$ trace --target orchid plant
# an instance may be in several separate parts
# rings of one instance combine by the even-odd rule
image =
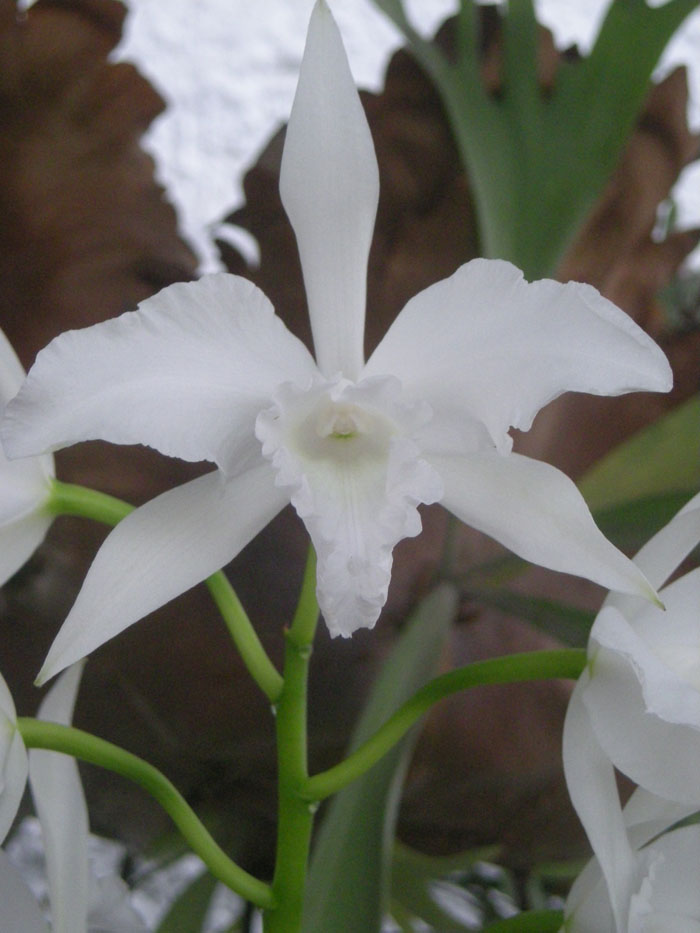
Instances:
[[[24,384],[10,347],[2,343],[3,443],[8,460],[0,460],[5,510],[2,571],[6,578],[29,557],[57,513],[79,514],[116,525],[101,548],[39,674],[39,684],[63,672],[36,719],[17,719],[9,693],[0,693],[3,729],[0,831],[7,831],[24,787],[26,746],[37,765],[33,785],[38,811],[56,855],[49,854],[54,930],[87,930],[84,805],[73,761],[62,776],[45,766],[60,752],[106,767],[139,783],[160,802],[213,875],[263,911],[265,932],[304,930],[305,883],[315,807],[378,763],[437,700],[479,683],[584,675],[571,706],[569,737],[581,721],[586,740],[568,739],[567,776],[605,877],[607,895],[589,871],[581,903],[609,897],[617,931],[631,916],[631,885],[652,853],[672,865],[698,847],[695,829],[677,830],[650,846],[637,835],[604,785],[616,763],[657,797],[682,803],[684,816],[700,803],[693,792],[680,797],[698,756],[695,669],[683,668],[698,575],[656,593],[680,553],[698,539],[697,500],[634,563],[603,537],[574,483],[552,466],[512,452],[511,428],[528,431],[538,410],[566,390],[603,395],[671,389],[671,370],[661,350],[627,316],[590,286],[546,280],[530,283],[504,260],[474,260],[410,300],[368,360],[364,356],[366,271],[378,199],[378,173],[373,143],[335,22],[325,0],[318,0],[313,12],[284,148],[279,192],[298,240],[316,356],[288,331],[261,290],[237,275],[210,275],[194,283],[173,285],[117,319],[61,335],[40,353]],[[590,653],[563,650],[481,662],[437,678],[420,691],[333,769],[310,776],[306,756],[306,680],[319,610],[332,635],[350,637],[358,628],[374,626],[386,601],[395,544],[422,531],[418,506],[436,502],[530,562],[588,578],[613,591],[593,630]],[[279,799],[277,857],[271,883],[248,874],[222,851],[171,783],[149,763],[69,725],[81,665],[91,652],[155,609],[205,579],[253,678],[276,711]],[[221,569],[290,501],[306,527],[312,545],[296,614],[286,630],[284,669],[277,671]],[[95,437],[119,444],[146,443],[166,455],[214,464],[212,471],[133,510],[123,502],[54,480],[51,451]],[[652,739],[661,748],[684,746],[683,771],[670,789],[645,751]],[[77,909],[65,921],[65,884],[81,882]],[[679,627],[661,637],[661,598]],[[634,679],[649,653],[655,655],[649,682]],[[603,757],[605,775],[589,787],[588,772]],[[576,906],[572,929],[594,929]],[[641,694],[658,719],[648,723],[638,702]],[[610,719],[614,706],[627,718]]]

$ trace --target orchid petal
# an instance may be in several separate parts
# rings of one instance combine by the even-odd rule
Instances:
[[[28,770],[28,762],[25,746],[16,724],[16,711],[12,697],[5,681],[0,674],[0,844],[4,840],[14,820],[25,789]]]
[[[662,592],[668,612],[650,608],[639,614],[632,625],[612,607],[601,610],[591,633],[591,648],[594,658],[593,675],[584,696],[600,744],[616,766],[633,780],[661,797],[700,808],[700,787],[696,776],[700,773],[700,628],[697,623],[700,603],[700,569],[684,576]]]
[[[682,820],[696,812],[698,805],[681,803],[663,798],[642,787],[637,787],[627,802],[623,810],[623,817],[631,841],[636,848],[644,846],[652,839]]]
[[[622,932],[630,897],[634,889],[636,862],[624,825],[613,767],[601,748],[594,733],[584,701],[584,694],[589,677],[585,671],[573,691],[566,714],[563,739],[563,759],[565,776],[570,797],[585,830],[606,881],[616,923],[616,929]],[[588,894],[591,878],[576,893],[570,905],[575,912],[579,901]]]
[[[48,927],[41,911],[34,897],[24,881],[19,871],[5,852],[0,849],[0,929],[6,933],[11,933],[15,931],[23,933],[48,933]]]
[[[399,378],[406,389],[430,403],[436,411],[461,406],[465,412],[483,422],[500,451],[510,450],[509,426],[528,431],[537,412],[546,404],[564,392],[573,390],[598,395],[616,395],[637,390],[668,391],[673,383],[670,367],[662,351],[629,317],[589,285],[548,280],[527,283],[518,268],[504,261],[476,259],[460,267],[452,276],[424,290],[407,303],[367,363],[366,374],[391,373]]]
[[[635,563],[646,576],[654,587],[658,589],[675,570],[681,562],[700,542],[700,494],[689,501],[679,513],[644,545],[634,558]],[[612,593],[606,598],[605,605],[614,607],[627,617],[632,618],[638,610],[638,604],[621,594]]]
[[[38,511],[10,524],[0,526],[0,586],[4,585],[28,560],[43,540],[54,517],[46,511]]]
[[[3,437],[7,453],[16,458],[94,438],[125,444],[143,443],[186,460],[211,460],[232,471],[241,445],[249,445],[257,412],[268,403],[273,388],[283,380],[307,382],[317,368],[307,350],[285,327],[262,292],[245,279],[225,274],[206,276],[196,283],[174,284],[140,304],[138,310],[82,330],[63,333],[40,353],[18,397],[7,406]]]
[[[140,619],[203,580],[229,562],[288,503],[288,496],[274,485],[274,474],[267,462],[260,462],[243,473],[225,481],[221,473],[215,471],[166,492],[132,512],[109,535],[94,559],[75,604],[52,645],[37,682],[42,683],[66,666],[83,657]]]
[[[607,888],[599,866],[595,859],[591,859],[575,880],[569,892],[565,907],[565,922],[559,933],[614,933],[616,928]]]
[[[632,924],[634,917],[631,917],[630,930],[634,933],[638,929],[648,933],[700,933],[700,887],[698,883],[698,866],[700,862],[700,826],[692,825],[675,830],[656,840],[650,848],[655,858],[651,860],[653,868],[648,877],[648,897],[647,910],[641,915],[645,923],[636,928]]]
[[[313,9],[296,94],[287,128],[280,177],[280,195],[297,238],[317,359],[320,370],[328,379],[340,373],[348,379],[357,380],[364,361],[363,345],[367,262],[378,202],[378,170],[370,131],[348,64],[341,38],[325,0],[319,0]]]
[[[88,905],[89,876],[88,871],[88,813],[76,762],[72,757],[43,749],[32,749],[29,754],[29,779],[36,811],[42,828],[52,915],[52,933],[72,933],[86,929]],[[37,715],[39,719],[70,725],[83,667],[80,663],[73,666],[60,677],[43,700]]]
[[[0,585],[4,584],[29,558],[43,540],[53,518],[43,508],[50,496],[50,481],[54,473],[53,457],[49,455],[30,458],[20,463],[13,463],[7,460],[0,445]],[[4,410],[5,406],[17,393],[25,377],[23,368],[5,335],[0,330],[0,411]]]
[[[464,522],[491,536],[528,561],[559,571],[585,577],[606,587],[655,599],[655,593],[637,567],[606,539],[596,526],[585,502],[575,485],[565,474],[548,464],[517,454],[502,455],[493,450],[476,452],[465,456],[432,454],[426,456],[442,476],[445,486],[442,504]]]
[[[28,503],[34,504],[46,496],[47,480],[54,475],[53,457],[46,455],[32,459],[29,465],[15,465],[8,462],[0,445],[0,474],[2,478],[2,487],[0,491],[0,522],[16,516],[27,507]],[[15,397],[26,377],[24,370],[13,348],[4,333],[0,329],[0,410],[4,410],[9,401]],[[18,498],[21,504],[17,505]]]
[[[700,860],[700,827],[693,825],[674,830],[657,839],[649,846],[636,851],[637,871],[635,881],[629,895],[627,907],[628,917],[624,924],[614,923],[610,910],[609,896],[604,887],[599,865],[593,858],[573,884],[567,900],[565,930],[569,933],[612,933],[613,929],[621,933],[700,933],[700,891],[697,884],[697,867]]]

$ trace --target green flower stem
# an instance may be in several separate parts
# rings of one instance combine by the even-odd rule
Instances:
[[[310,545],[304,572],[300,597],[289,632],[289,637],[300,646],[304,645],[311,646],[314,638],[319,615],[319,609],[316,594],[316,555],[312,545]]]
[[[307,690],[308,668],[319,611],[315,593],[315,554],[310,547],[299,603],[292,625],[285,633],[284,685],[276,707],[278,758],[278,824],[276,861],[272,889],[275,906],[264,914],[264,933],[297,933],[301,930],[304,892],[314,810],[299,792],[308,780],[307,745]]]
[[[206,584],[214,600],[244,663],[252,677],[273,705],[278,701],[283,687],[283,678],[272,663],[229,580],[222,571],[218,571],[206,580]]]
[[[173,821],[194,852],[201,857],[213,875],[242,897],[264,909],[274,905],[274,897],[271,887],[248,873],[231,860],[215,841],[175,787],[161,772],[145,761],[113,744],[76,728],[20,716],[16,722],[26,747],[47,749],[67,754],[86,762],[111,770],[136,783],[157,800]]]
[[[115,497],[80,485],[67,483],[54,479],[51,486],[51,492],[47,507],[52,515],[71,515],[93,519],[112,526],[117,524],[134,510],[134,506]]]
[[[339,764],[308,779],[299,792],[309,802],[317,802],[337,792],[367,771],[383,757],[426,712],[438,701],[457,692],[471,687],[489,684],[501,684],[555,678],[578,678],[587,663],[586,651],[582,649],[564,649],[516,654],[474,663],[439,676],[422,688],[410,699],[370,738]]]
[[[538,910],[525,912],[506,919],[489,924],[485,929],[484,933],[558,933],[564,921],[563,910]]]
[[[270,660],[232,586],[222,571],[218,571],[207,579],[206,583],[234,642],[250,674],[272,703],[276,702],[282,688],[282,678]],[[119,499],[79,485],[64,483],[54,479],[50,498],[47,507],[53,515],[71,515],[93,519],[114,526],[134,510],[133,506]]]

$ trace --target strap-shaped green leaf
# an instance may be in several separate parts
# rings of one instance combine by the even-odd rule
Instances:
[[[209,872],[205,871],[185,887],[175,900],[157,928],[156,933],[182,933],[182,931],[191,931],[191,933],[202,930],[205,918],[209,909],[215,888],[218,882]]]
[[[677,492],[688,491],[688,496],[700,487],[700,396],[695,396],[637,433],[617,447],[592,467],[579,482],[579,488],[594,512],[634,500]]]
[[[578,61],[561,61],[553,91],[541,92],[536,77],[537,32],[532,0],[511,0],[503,16],[504,48],[503,89],[497,97],[487,96],[478,75],[475,8],[472,0],[462,0],[457,27],[457,51],[455,61],[449,61],[437,46],[419,37],[411,28],[400,0],[374,0],[404,33],[415,56],[431,77],[445,105],[469,177],[478,212],[482,255],[514,261],[530,279],[551,275],[609,179],[648,91],[652,71],[670,38],[700,0],[673,0],[653,9],[643,0],[613,0],[589,56]]]
[[[379,930],[389,888],[388,877],[399,796],[414,738],[411,734],[390,751],[377,765],[333,799],[324,817],[313,853],[307,890],[303,928],[306,933],[369,933]],[[356,747],[373,734],[380,725],[434,673],[446,632],[456,612],[457,594],[454,587],[443,584],[431,593],[415,610],[375,685],[353,738],[352,747]]]

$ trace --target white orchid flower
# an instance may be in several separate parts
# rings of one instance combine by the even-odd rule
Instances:
[[[54,475],[53,458],[49,453],[15,462],[8,462],[0,446],[0,585],[4,584],[29,558],[43,540],[53,518],[46,507],[50,494],[51,479]],[[0,331],[0,412],[17,393],[25,378],[25,372],[5,334]]]
[[[568,708],[564,731],[564,767],[570,796],[585,829],[608,886],[618,930],[626,931],[628,904],[639,874],[638,861],[625,841],[613,765],[648,792],[689,813],[700,808],[700,569],[690,571],[659,591],[667,611],[613,593],[608,597],[591,630],[588,666],[577,683]],[[690,501],[666,527],[651,539],[635,559],[653,585],[659,588],[700,540],[700,494]]]
[[[4,678],[0,674],[0,845],[4,841],[16,816],[25,789],[28,772],[28,761],[26,749],[17,727],[16,711],[12,697]]]
[[[617,824],[622,834],[617,841],[618,852],[623,852],[629,865],[629,885],[616,898],[620,921],[616,923],[615,912],[606,881],[597,858],[593,858],[575,881],[566,902],[563,933],[700,933],[700,887],[697,882],[700,862],[700,825],[695,824],[667,831],[671,825],[688,815],[687,810],[639,789],[630,800]]]
[[[87,845],[88,825],[86,806],[75,760],[57,752],[33,749],[27,754],[16,724],[15,708],[5,681],[0,677],[0,761],[3,783],[0,787],[0,843],[4,838],[15,816],[23,793],[28,775],[36,810],[42,828],[52,916],[52,933],[76,933],[87,929],[88,883]],[[0,892],[9,891],[7,897],[0,895],[0,930],[46,930],[46,925],[40,926],[41,912],[28,900],[25,891],[15,885],[15,876],[4,857],[0,862]],[[36,718],[70,725],[83,666],[79,662],[64,672],[43,699]]]
[[[567,389],[613,395],[639,389],[666,391],[672,386],[669,365],[659,348],[623,313],[589,286],[545,281],[530,284],[507,262],[475,260],[410,300],[366,364],[363,349],[367,260],[378,200],[378,170],[371,137],[336,25],[324,0],[313,11],[283,154],[280,187],[282,199],[298,239],[317,361],[285,327],[262,292],[245,279],[230,275],[208,276],[193,284],[175,284],[120,318],[61,336],[40,354],[18,398],[8,408],[3,434],[7,450],[14,458],[96,437],[123,444],[144,443],[184,460],[212,460],[220,469],[164,494],[135,511],[112,532],[94,562],[75,605],[53,645],[40,676],[44,680],[226,564],[290,501],[306,524],[318,556],[317,596],[331,634],[344,636],[374,624],[386,600],[395,543],[420,532],[419,504],[436,502],[530,561],[593,579],[608,588],[654,596],[639,570],[601,535],[573,482],[553,467],[511,452],[510,426],[527,431],[539,409]]]

